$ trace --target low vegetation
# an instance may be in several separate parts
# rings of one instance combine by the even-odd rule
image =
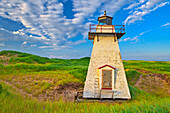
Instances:
[[[0,112],[4,113],[9,112],[90,112],[130,112],[169,112],[170,99],[168,90],[169,86],[170,66],[170,62],[152,61],[123,61],[130,90],[132,98],[132,100],[125,103],[95,103],[83,102],[82,103],[70,102],[74,99],[68,96],[83,87],[85,80],[87,72],[89,62],[90,58],[89,57],[78,59],[61,59],[53,58],[51,59],[30,54],[14,51],[1,51],[0,54]]]

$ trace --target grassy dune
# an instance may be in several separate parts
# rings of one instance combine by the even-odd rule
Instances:
[[[81,112],[90,113],[99,113],[118,112],[127,113],[146,112],[150,113],[151,112],[164,113],[168,113],[169,112],[169,108],[170,98],[161,98],[141,91],[131,86],[130,87],[131,93],[133,98],[132,101],[125,103],[93,103],[85,102],[81,103],[65,102],[61,100],[53,102],[46,101],[40,102],[36,100],[26,99],[19,95],[12,93],[11,89],[7,86],[3,85],[5,89],[9,89],[8,90],[4,90],[0,95],[0,111],[3,113],[11,112],[12,113],[21,113],[26,112],[30,113],[51,112],[62,113],[66,112],[77,113]]]
[[[64,88],[67,86],[78,84],[79,88],[83,87],[88,67],[89,59],[91,58],[73,59],[51,59],[37,56],[31,54],[14,51],[1,51],[0,54],[0,112],[4,113],[9,112],[15,113],[22,112],[57,112],[90,112],[127,112],[131,113],[132,112],[161,112],[169,113],[170,100],[168,91],[169,87],[170,66],[170,62],[146,61],[123,61],[127,77],[132,98],[132,100],[125,103],[94,103],[84,102],[80,103],[65,101],[61,100],[64,98],[59,98],[59,100],[55,100],[55,97],[49,95],[54,94],[54,90],[58,88]],[[20,92],[16,91],[14,87],[18,88],[27,94],[32,96],[36,98],[27,97],[20,94]],[[63,92],[57,91],[58,96]],[[44,98],[46,101],[40,99]]]

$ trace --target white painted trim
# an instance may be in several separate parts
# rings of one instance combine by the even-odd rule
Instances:
[[[98,74],[99,78],[99,88],[101,91],[102,85],[102,70],[105,69],[111,69],[112,71],[112,90],[117,90],[115,88],[115,84],[116,74],[118,69],[116,68],[114,69],[108,66],[107,66],[105,67],[104,67],[100,69],[99,70],[99,74],[98,72],[99,76]],[[113,66],[112,65],[112,67],[113,67]]]
[[[114,77],[115,73],[115,69],[112,69],[112,91],[114,88],[114,84],[115,80],[114,82],[115,75]]]

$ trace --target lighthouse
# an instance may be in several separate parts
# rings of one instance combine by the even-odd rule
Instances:
[[[106,15],[106,11],[104,11],[104,15],[99,17],[98,18],[98,24],[96,25],[93,24],[89,26],[88,39],[92,41],[93,45],[90,62],[89,65],[86,79],[83,94],[83,98],[92,99],[131,99],[131,97],[126,77],[119,48],[118,41],[125,33],[125,26],[123,25],[112,25],[112,17]]]

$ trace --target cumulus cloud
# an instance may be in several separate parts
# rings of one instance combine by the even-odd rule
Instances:
[[[89,28],[89,24],[91,24],[92,23],[88,21],[94,20],[94,14],[99,11],[102,15],[104,10],[107,10],[107,14],[112,16],[124,6],[133,2],[134,1],[128,0],[73,0],[72,5],[73,5],[73,9],[72,10],[74,13],[74,18],[72,19],[67,19],[63,12],[65,7],[63,3],[67,1],[45,0],[31,0],[27,1],[23,0],[1,0],[0,5],[0,15],[1,17],[10,19],[14,21],[22,23],[24,27],[19,29],[18,31],[12,31],[11,34],[15,35],[20,36],[19,40],[26,41],[27,43],[31,43],[28,41],[36,41],[41,42],[43,46],[38,47],[41,48],[50,48],[54,50],[56,49],[63,48],[70,48],[70,46],[79,44],[84,43],[86,42],[87,34]],[[136,7],[140,8],[138,4],[143,4],[145,3],[145,0],[140,0],[140,2],[138,3],[137,2],[130,5],[129,7],[125,8],[125,10],[128,10],[132,8],[136,8]],[[83,35],[79,40],[71,41],[69,40],[73,40],[70,38],[73,38],[78,35],[79,34]],[[134,19],[133,17],[129,16],[126,23],[131,23]],[[135,12],[135,14],[140,15],[144,15],[145,12]],[[154,6],[153,8],[150,4],[148,4],[144,7],[151,7],[153,9],[151,10],[156,10]],[[156,7],[161,7],[166,4],[164,1],[164,5],[163,3]],[[144,8],[142,5],[141,9]],[[15,38],[11,38],[11,40],[13,39]]]
[[[22,30],[18,31],[13,31],[13,34],[25,35],[26,34],[20,31]]]
[[[15,35],[23,35],[22,39],[23,38],[24,38],[28,40],[33,40],[40,41],[48,46],[53,46],[55,44],[63,46],[62,44],[68,44],[67,42],[68,38],[73,38],[79,33],[83,33],[84,27],[82,23],[76,24],[74,24],[72,19],[66,19],[66,18],[63,14],[63,9],[64,7],[62,3],[55,0],[48,1],[46,0],[35,0],[37,1],[32,0],[28,1],[23,0],[17,1],[19,0],[1,0],[0,5],[0,16],[10,19],[14,21],[21,22],[24,26],[24,28],[11,32]],[[65,42],[67,43],[62,43]]]
[[[164,6],[170,3],[170,2],[166,2],[166,0],[148,0],[146,3],[145,0],[141,0],[139,3],[135,3],[130,5],[126,8],[123,9],[127,10],[131,9],[130,14],[126,19],[124,22],[124,24],[130,24],[143,19],[143,15],[144,16],[148,14],[153,11],[154,11],[159,8]]]
[[[101,5],[102,2],[99,0],[92,0],[94,1],[90,0],[73,0],[73,11],[77,13],[74,14],[74,19],[72,19],[72,23],[77,24],[79,24],[85,20],[85,18],[86,18],[95,12],[97,8]]]

